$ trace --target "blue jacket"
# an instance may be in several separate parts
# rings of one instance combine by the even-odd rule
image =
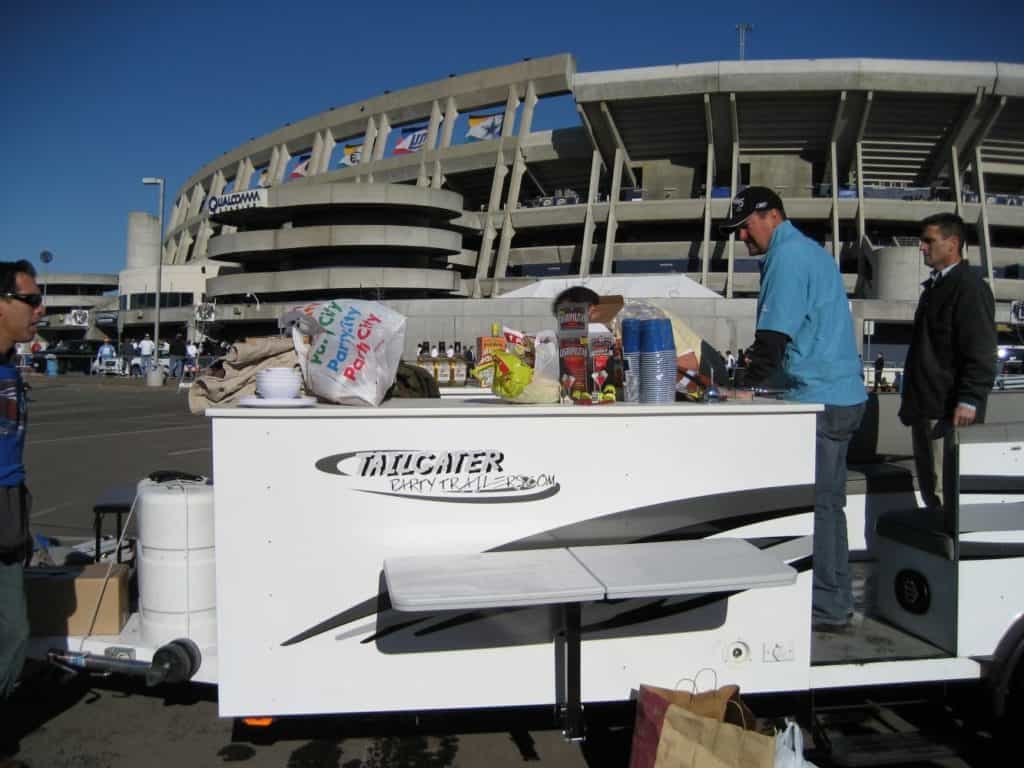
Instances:
[[[787,381],[787,398],[795,401],[844,406],[861,404],[866,398],[853,330],[853,323],[841,275],[832,256],[816,243],[802,234],[787,220],[775,229],[763,263],[756,329],[781,332],[791,339],[786,346],[783,368]]]

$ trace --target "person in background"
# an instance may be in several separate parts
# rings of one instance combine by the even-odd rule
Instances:
[[[987,397],[994,384],[997,362],[997,336],[994,318],[994,297],[989,287],[964,259],[965,225],[960,217],[950,212],[931,216],[922,221],[920,248],[924,264],[933,270],[924,284],[915,315],[911,341],[904,367],[903,392],[899,414],[902,423],[911,428],[919,489],[925,505],[932,509],[943,509],[945,530],[952,531],[953,523],[943,505],[945,486],[951,477],[952,441],[946,440],[955,427],[963,427],[984,420]]]
[[[190,340],[186,346],[186,367],[193,375],[197,373],[198,369],[198,356],[199,352],[196,344]]]
[[[183,374],[184,363],[187,352],[185,340],[182,334],[178,332],[169,346],[170,362],[170,376],[173,378],[180,378]]]
[[[139,343],[138,351],[141,359],[141,369],[143,377],[147,375],[153,363],[153,358],[155,351],[155,344],[147,332]]]
[[[845,512],[848,445],[863,419],[866,400],[853,330],[853,325],[842,277],[832,256],[788,222],[781,199],[770,188],[754,186],[739,192],[731,203],[731,216],[722,229],[736,231],[752,256],[763,255],[761,288],[758,301],[754,343],[746,351],[748,363],[744,385],[785,388],[786,399],[825,405],[816,418],[815,482],[812,599],[812,620],[815,631],[838,632],[850,625],[855,610],[848,561],[847,522]]]
[[[98,363],[106,360],[113,360],[116,356],[116,351],[108,338],[104,338],[103,344],[98,348],[96,359]]]
[[[121,375],[130,375],[131,365],[131,360],[135,353],[135,344],[131,338],[123,338],[119,347],[119,353],[121,360]]]
[[[24,582],[24,564],[31,552],[31,537],[29,529],[31,497],[26,486],[23,454],[27,421],[27,401],[25,387],[18,371],[11,361],[11,354],[16,342],[32,340],[43,315],[42,299],[32,264],[23,260],[16,262],[0,262],[0,539],[0,759],[6,759],[4,738],[7,734],[6,726],[13,718],[13,713],[6,711],[10,705],[10,696],[18,679],[24,662],[29,634]]]
[[[878,392],[882,382],[885,365],[885,359],[883,353],[879,353],[874,362],[874,391]]]
[[[735,374],[737,363],[737,359],[730,350],[726,350],[725,357],[725,361],[727,374],[730,385],[733,385],[735,381]]]

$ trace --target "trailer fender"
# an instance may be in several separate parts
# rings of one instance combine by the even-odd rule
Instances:
[[[1002,718],[1006,713],[1008,699],[1012,691],[1016,673],[1024,668],[1020,663],[1024,657],[1024,614],[1018,614],[1000,640],[992,657],[988,672],[985,676],[991,695],[992,711],[996,718]]]

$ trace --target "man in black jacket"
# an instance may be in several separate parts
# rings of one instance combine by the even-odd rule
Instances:
[[[964,222],[956,214],[942,213],[923,220],[920,247],[925,264],[933,269],[930,278],[924,284],[915,316],[912,338],[905,365],[900,420],[911,427],[919,488],[928,508],[943,508],[943,496],[949,493],[951,442],[945,439],[954,428],[983,421],[988,394],[992,388],[996,374],[997,340],[994,319],[994,300],[990,288],[962,257],[965,234]],[[946,529],[953,529],[947,510]]]

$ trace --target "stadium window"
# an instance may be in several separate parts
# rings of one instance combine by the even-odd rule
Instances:
[[[745,163],[740,163],[740,178],[739,183],[744,186],[750,186],[751,170],[751,164],[747,162]]]

